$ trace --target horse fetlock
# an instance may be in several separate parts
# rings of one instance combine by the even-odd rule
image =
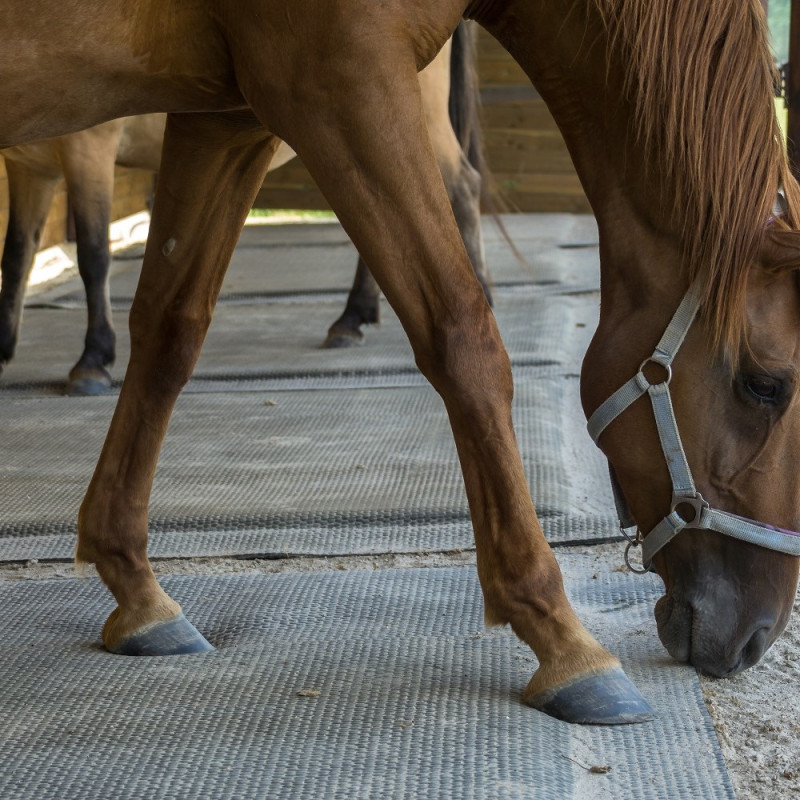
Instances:
[[[570,605],[564,593],[559,573],[552,574],[542,571],[513,580],[486,579],[485,570],[482,578],[486,624],[495,626],[509,624],[516,635],[534,651],[544,671],[539,680],[550,680],[551,674],[560,680],[572,674],[593,669],[603,669],[616,664],[616,659],[607,652],[583,626]]]
[[[76,366],[82,365],[89,367],[105,367],[113,364],[116,357],[116,335],[113,328],[108,324],[97,327],[87,334],[83,352]]]
[[[7,316],[3,314],[2,308],[0,306],[0,366],[11,361],[14,355],[17,341],[17,325],[10,322]]]
[[[105,582],[109,583],[105,573],[112,579],[115,574],[128,575],[152,575],[146,551],[147,537],[147,524],[146,509],[137,511],[129,508],[124,509],[104,492],[93,492],[91,487],[83,502],[78,515],[78,532],[75,558],[77,562],[96,565]],[[116,525],[111,520],[117,520]]]

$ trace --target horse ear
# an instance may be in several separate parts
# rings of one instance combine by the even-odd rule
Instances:
[[[800,270],[800,232],[772,224],[767,230],[760,250],[760,260],[763,267],[768,273],[776,274],[789,270]]]

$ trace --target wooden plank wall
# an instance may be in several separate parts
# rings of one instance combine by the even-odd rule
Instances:
[[[591,211],[560,132],[545,104],[521,69],[501,46],[486,31],[480,30],[478,36],[478,67],[481,91],[484,143],[486,156],[501,206],[505,205],[509,211],[528,212],[567,212],[582,213]]]
[[[494,189],[500,196],[498,204],[502,210],[526,212],[590,212],[589,206],[560,134],[544,102],[531,86],[526,76],[501,46],[486,31],[480,30],[478,36],[478,67],[483,107],[483,127],[487,160],[494,179]],[[299,160],[295,159],[269,175],[256,203],[257,207],[327,209],[328,205]]]

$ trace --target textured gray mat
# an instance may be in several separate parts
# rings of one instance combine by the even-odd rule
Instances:
[[[237,388],[309,388],[308,380],[315,386],[368,385],[373,380],[385,385],[419,385],[424,382],[417,370],[409,343],[397,318],[384,301],[382,325],[366,329],[367,343],[361,347],[329,351],[320,347],[328,327],[342,310],[344,299],[302,298],[219,305],[188,391],[231,391]],[[598,302],[596,294],[573,296],[544,296],[532,289],[498,290],[494,312],[514,367],[557,367],[566,372],[579,372],[581,358],[597,320]],[[81,352],[85,310],[34,309],[25,312],[22,338],[14,361],[5,369],[0,380],[0,396],[30,396],[62,393],[67,372]],[[115,314],[117,333],[117,363],[111,373],[120,380],[130,355],[126,313]]]
[[[223,287],[221,298],[198,375],[212,380],[200,385],[201,390],[216,390],[240,377],[247,382],[279,381],[281,387],[289,387],[302,367],[311,371],[311,379],[319,385],[355,385],[364,369],[404,384],[419,382],[404,334],[390,310],[385,306],[383,328],[368,330],[368,344],[355,355],[318,350],[329,326],[342,313],[357,254],[339,224],[251,227],[244,230]],[[561,330],[552,329],[552,317],[539,322],[542,307],[548,307],[554,293],[594,292],[600,287],[596,224],[588,215],[506,215],[503,221],[528,263],[518,261],[490,218],[484,220],[487,256],[495,280],[498,317],[512,350],[516,339],[524,343],[521,363],[546,363],[560,358],[549,351],[561,348]],[[81,352],[85,326],[84,292],[79,279],[75,278],[30,296],[17,355],[0,380],[0,393],[35,394],[61,392],[67,372]],[[138,279],[140,261],[116,261],[111,280],[118,340],[118,357],[113,377],[120,380],[128,358],[127,309]],[[597,300],[591,297],[583,324],[592,325],[596,317]],[[525,298],[537,298],[525,314]]]
[[[0,700],[4,711],[0,735],[0,796],[10,800],[196,798],[432,798],[497,798],[653,800],[734,798],[693,670],[667,661],[655,637],[650,609],[657,593],[654,580],[613,573],[594,580],[564,565],[578,612],[601,641],[611,644],[659,716],[653,723],[619,728],[581,728],[552,720],[523,706],[518,697],[535,666],[529,652],[507,631],[484,631],[477,582],[472,568],[254,576],[164,578],[164,584],[219,649],[209,655],[160,659],[114,657],[96,646],[97,632],[111,605],[97,580],[0,583]],[[590,774],[590,766],[611,767],[607,774]]]
[[[329,224],[248,226],[243,230],[223,286],[222,299],[244,295],[331,292],[347,292],[352,283],[357,257],[355,249],[338,223]],[[486,257],[496,285],[536,284],[543,286],[555,283],[573,287],[588,285],[596,288],[598,256],[596,223],[590,215],[538,214],[534,215],[503,215],[503,222],[525,261],[519,262],[490,216],[483,219]],[[126,305],[133,296],[138,278],[140,259],[115,262],[112,279],[112,295],[120,305]],[[79,280],[75,279],[29,299],[31,303],[84,304],[84,296]]]
[[[246,392],[186,395],[179,400],[160,460],[151,505],[151,529],[155,555],[211,555],[368,552],[413,552],[471,547],[466,500],[450,428],[440,399],[428,386],[419,388],[300,392]],[[0,409],[3,426],[3,480],[0,484],[0,560],[67,557],[73,546],[77,510],[99,454],[116,398],[8,398]],[[616,535],[611,515],[612,502],[602,459],[589,440],[578,405],[577,379],[538,376],[518,379],[514,407],[517,435],[538,510],[553,541],[602,540]]]

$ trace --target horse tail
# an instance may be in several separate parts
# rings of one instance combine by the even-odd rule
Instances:
[[[480,98],[476,63],[477,51],[473,25],[462,19],[452,37],[450,64],[450,80],[449,111],[450,121],[457,138],[471,165],[478,171],[482,178],[489,175],[483,149],[480,108]]]
[[[481,119],[481,105],[477,66],[476,24],[461,19],[452,37],[450,63],[449,118],[456,136],[470,164],[481,177],[481,204],[484,210],[492,216],[503,237],[516,257],[523,265],[527,263],[511,238],[500,217],[495,199],[496,188],[485,157]]]

